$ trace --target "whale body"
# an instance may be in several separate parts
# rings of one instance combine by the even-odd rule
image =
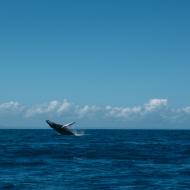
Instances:
[[[67,128],[75,123],[75,122],[70,123],[65,125],[58,124],[49,120],[46,120],[46,123],[57,132],[62,135],[75,135],[73,131],[71,129]]]

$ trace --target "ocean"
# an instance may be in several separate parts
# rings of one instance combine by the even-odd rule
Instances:
[[[132,190],[186,190],[190,190],[190,131],[180,130],[85,130],[83,135],[75,136],[62,136],[57,134],[52,130],[6,130],[0,130],[0,189],[37,190]]]

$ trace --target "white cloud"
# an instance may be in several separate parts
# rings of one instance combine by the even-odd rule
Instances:
[[[19,103],[15,101],[8,101],[10,102],[1,103],[0,106],[0,111],[3,112],[10,112],[17,111],[22,109],[22,105]]]
[[[56,101],[58,100],[52,100],[54,101],[50,101],[49,103],[38,105],[32,107],[27,109],[26,112],[26,117],[31,117],[39,114],[52,113],[56,113],[56,112],[60,114],[63,113],[68,110],[71,104],[66,100],[65,100],[62,102]]]
[[[120,107],[114,106],[107,106],[85,105],[78,105],[69,101],[65,99],[62,101],[54,100],[47,103],[37,105],[29,106],[23,105],[18,102],[14,101],[6,102],[0,104],[0,123],[7,122],[7,119],[5,122],[5,118],[13,121],[13,117],[20,121],[18,122],[27,124],[27,120],[31,123],[35,121],[37,123],[42,122],[46,119],[53,119],[62,121],[63,117],[65,121],[76,120],[87,124],[91,122],[99,124],[100,123],[105,126],[109,124],[114,126],[114,120],[118,126],[120,122],[125,122],[121,124],[125,124],[130,123],[130,126],[134,125],[135,127],[142,126],[153,126],[158,123],[163,123],[165,122],[169,125],[178,125],[180,120],[180,126],[185,121],[187,126],[189,121],[190,124],[190,106],[182,108],[173,109],[168,106],[168,99],[152,99],[143,105],[139,105],[131,107],[127,106]]]
[[[180,110],[186,113],[189,114],[190,114],[190,106],[187,107],[183,108]]]
[[[72,106],[70,102],[69,103],[66,99],[61,103],[60,104],[57,110],[58,113],[63,113],[69,110],[71,107]]]
[[[54,111],[58,108],[59,104],[59,102],[55,100],[50,102],[49,103],[46,109],[44,109],[44,112],[50,112]]]
[[[82,107],[78,106],[77,107],[76,114],[77,112],[77,114],[80,118],[89,116],[90,115],[94,114],[100,110],[100,108],[96,106],[93,105],[93,106],[86,105]]]
[[[133,113],[135,115],[140,113],[142,111],[142,107],[140,106],[136,106],[131,108],[127,107],[116,107],[106,106],[105,111],[106,109],[106,114],[111,117],[126,118],[130,117]]]
[[[168,100],[166,99],[151,99],[147,104],[146,103],[144,107],[146,111],[152,111],[157,109],[160,108],[167,106],[168,102]]]
[[[150,101],[143,106],[125,107],[115,107],[107,106],[106,108],[108,117],[109,116],[123,118],[128,118],[136,116],[143,115],[147,114],[159,109],[167,106],[168,102],[168,100],[166,99],[151,99]]]
[[[33,106],[32,107],[27,109],[25,114],[27,117],[31,117],[37,114],[42,114],[55,111],[55,110],[59,103],[57,103],[59,102],[55,100],[48,103],[49,104],[44,104]]]

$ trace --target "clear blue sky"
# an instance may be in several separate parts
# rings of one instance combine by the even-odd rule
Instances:
[[[45,0],[19,1],[11,1],[8,0],[0,2],[0,101],[3,102],[13,100],[29,104],[45,102],[55,99],[60,100],[66,98],[73,102],[80,104],[93,104],[102,106],[107,105],[127,105],[132,106],[141,104],[152,98],[166,98],[174,106],[185,106],[190,105],[190,91],[189,87],[190,81],[190,1],[186,0],[143,0],[106,0],[101,0],[87,1],[81,0],[51,1]]]

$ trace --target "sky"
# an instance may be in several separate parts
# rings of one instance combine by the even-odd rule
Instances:
[[[190,78],[190,59],[189,55],[190,45],[190,23],[190,2],[186,0],[143,0],[90,0],[61,0],[52,0],[14,1],[9,0],[0,2],[0,128],[46,128],[44,120],[49,118],[61,122],[65,121],[76,120],[80,128],[170,128],[175,129],[190,128],[190,92],[189,88]]]

